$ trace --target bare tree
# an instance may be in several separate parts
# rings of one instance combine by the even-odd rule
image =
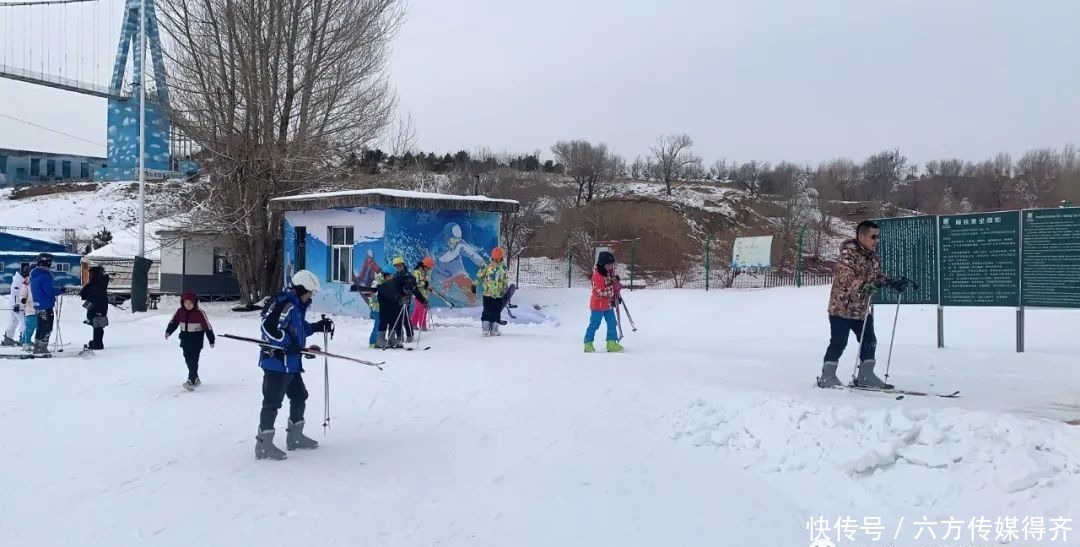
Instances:
[[[388,124],[396,103],[385,72],[391,41],[404,17],[401,0],[250,0],[177,0],[159,5],[171,84],[171,116],[180,131],[196,142],[205,155],[204,166],[212,185],[208,218],[202,220],[227,235],[236,252],[231,263],[248,304],[280,288],[282,234],[279,218],[268,211],[269,198],[302,190],[312,181],[331,176],[346,155],[373,143]]]
[[[755,160],[741,164],[737,169],[734,168],[731,176],[733,181],[747,190],[751,197],[757,197],[762,193],[767,176],[770,170],[770,166],[768,162],[763,162]]]
[[[884,202],[905,178],[908,172],[907,165],[907,158],[897,149],[885,151],[870,157],[865,161],[862,168],[863,184],[868,198]]]
[[[802,168],[797,170],[793,177],[790,195],[784,203],[784,213],[780,220],[779,233],[780,247],[783,251],[780,267],[785,268],[789,256],[793,256],[787,251],[792,248],[798,233],[803,227],[808,228],[816,222],[821,213],[817,210],[818,196],[817,190],[812,187],[813,171],[809,168]]]
[[[853,197],[853,193],[861,179],[861,167],[849,159],[843,158],[833,160],[820,166],[817,171],[816,178],[819,191],[826,189],[835,189],[837,197],[842,201],[850,201]]]
[[[657,173],[660,179],[665,183],[668,196],[672,193],[671,182],[682,178],[687,167],[700,165],[701,159],[692,153],[690,149],[693,145],[691,137],[685,134],[665,136],[660,137],[655,145],[649,148],[657,164]]]
[[[1021,200],[1026,207],[1034,207],[1038,205],[1048,197],[1062,171],[1062,158],[1058,152],[1048,147],[1027,151],[1016,164],[1017,189]]]
[[[399,116],[387,135],[387,146],[391,156],[400,159],[407,153],[415,152],[417,135],[412,115],[408,114],[406,117]]]
[[[727,160],[723,159],[714,161],[708,172],[718,181],[726,181],[730,179],[735,166],[733,165],[729,167]]]
[[[625,161],[609,151],[606,144],[593,144],[584,140],[558,141],[552,148],[556,161],[564,166],[566,175],[573,178],[578,187],[575,206],[580,206],[583,201],[587,203],[593,200],[601,186],[613,180],[625,171]]]

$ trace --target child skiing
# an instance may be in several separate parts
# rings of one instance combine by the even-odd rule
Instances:
[[[21,292],[24,281],[29,274],[29,264],[24,264],[13,275],[9,293],[9,302],[11,306],[11,314],[9,324],[4,334],[2,346],[17,346],[25,326],[25,314],[24,307],[21,301]]]
[[[390,279],[391,275],[380,271],[375,277],[371,284],[371,292],[367,299],[370,311],[370,317],[373,321],[373,327],[369,337],[369,349],[376,349],[379,334],[380,322],[380,308],[378,294],[378,287],[385,281]]]
[[[198,296],[192,292],[185,292],[182,296],[182,303],[173,316],[166,328],[165,335],[166,341],[179,327],[180,331],[179,338],[182,351],[188,371],[188,377],[182,386],[189,391],[193,391],[195,387],[201,385],[201,380],[198,373],[199,357],[204,345],[204,336],[212,349],[215,343],[215,336],[209,318],[198,306]]]
[[[288,449],[313,449],[319,447],[316,441],[303,435],[304,415],[308,394],[302,378],[303,371],[301,350],[305,347],[306,338],[315,332],[330,332],[333,328],[332,320],[324,319],[314,324],[306,321],[305,316],[313,295],[321,289],[317,276],[307,270],[298,270],[291,278],[292,287],[286,289],[267,304],[262,313],[261,339],[273,348],[265,347],[260,350],[259,366],[263,369],[262,393],[263,397],[255,449],[256,459],[284,460],[287,454],[274,446],[275,424],[278,411],[281,407],[283,399],[287,396],[290,402],[286,444]]]
[[[501,336],[499,329],[504,296],[508,285],[508,272],[503,262],[504,252],[501,247],[495,247],[491,253],[492,261],[478,271],[471,289],[473,294],[476,294],[478,284],[483,284],[483,309],[481,318],[483,330],[483,336]]]
[[[429,282],[430,272],[434,265],[434,259],[431,257],[426,257],[419,263],[418,263],[412,274],[416,282],[417,288],[417,293],[426,299],[430,297],[430,286]],[[427,331],[427,305],[416,298],[415,307],[410,319],[413,327],[422,331]]]
[[[624,349],[619,343],[616,313],[614,307],[618,304],[619,294],[619,284],[614,272],[615,256],[610,252],[604,251],[599,254],[596,268],[592,275],[591,284],[590,308],[591,314],[584,341],[584,352],[589,353],[595,352],[594,343],[595,334],[599,327],[602,319],[607,323],[606,346],[608,352],[620,352]]]

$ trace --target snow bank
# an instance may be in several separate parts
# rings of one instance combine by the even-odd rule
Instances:
[[[1014,514],[1018,508],[1038,512],[1041,516],[1058,517],[1055,505],[1068,503],[1063,494],[1040,488],[1057,484],[1073,492],[1080,491],[1080,434],[1059,422],[1025,420],[1008,414],[964,411],[956,408],[927,409],[901,405],[885,410],[814,404],[797,398],[725,393],[721,400],[698,399],[672,416],[673,439],[716,452],[721,459],[734,462],[753,472],[776,475],[778,481],[807,481],[809,476],[841,488],[847,484],[871,496],[895,515],[925,515],[942,519],[962,509],[967,513]],[[1043,512],[1029,503],[1036,495],[1050,506]],[[820,503],[808,499],[807,510],[820,509]],[[869,394],[873,397],[892,397],[885,394]]]

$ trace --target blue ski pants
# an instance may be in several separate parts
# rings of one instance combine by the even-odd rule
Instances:
[[[600,326],[601,320],[605,320],[607,327],[607,335],[606,340],[611,341],[618,341],[617,324],[616,312],[612,309],[604,311],[592,311],[589,324],[585,334],[584,342],[591,343],[594,341],[595,335]]]

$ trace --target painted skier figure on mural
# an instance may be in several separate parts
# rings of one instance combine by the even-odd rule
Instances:
[[[470,305],[474,305],[478,298],[472,291],[473,282],[465,267],[463,255],[468,257],[478,269],[485,265],[485,261],[473,245],[463,241],[461,228],[456,222],[449,222],[444,227],[440,235],[434,242],[432,248],[432,253],[436,260],[436,265],[431,277],[434,284],[441,284],[442,292],[447,293],[452,285],[456,286],[468,300]]]
[[[382,271],[378,263],[375,259],[373,250],[369,247],[366,251],[364,260],[359,271],[353,280],[354,284],[361,287],[370,287],[377,277]]]

